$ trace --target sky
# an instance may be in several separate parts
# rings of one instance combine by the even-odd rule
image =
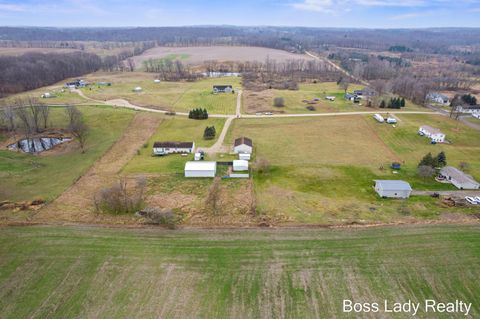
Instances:
[[[189,25],[290,26],[329,27],[382,28],[466,27],[480,27],[480,0],[268,0],[237,0],[233,1],[219,0],[130,0],[28,0],[22,1],[0,0],[0,26],[47,26],[70,27],[110,27],[133,26],[180,26]]]

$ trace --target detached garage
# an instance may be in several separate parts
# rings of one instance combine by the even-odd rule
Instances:
[[[216,174],[216,168],[217,164],[216,162],[194,161],[190,161],[185,164],[185,177],[190,178],[196,178],[207,177],[214,178]]]
[[[404,181],[398,180],[375,180],[375,190],[381,198],[409,198],[412,191],[410,184]]]
[[[248,171],[249,163],[248,161],[244,160],[234,160],[233,163],[233,171],[237,172],[238,171]]]

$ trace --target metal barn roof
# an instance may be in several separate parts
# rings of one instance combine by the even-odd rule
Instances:
[[[216,162],[210,161],[190,161],[185,163],[185,170],[188,171],[209,171],[216,170]]]
[[[412,189],[409,183],[401,180],[375,180],[376,184],[382,188],[384,190],[393,190],[397,191],[404,190],[409,190],[411,191]]]

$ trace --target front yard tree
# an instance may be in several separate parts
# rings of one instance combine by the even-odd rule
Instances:
[[[422,165],[418,167],[417,172],[418,176],[422,177],[424,180],[424,182],[427,178],[431,178],[435,173],[435,169],[433,167],[426,165]]]
[[[446,154],[442,151],[443,152],[440,152],[437,156],[436,160],[439,166],[446,166],[447,164]]]
[[[435,160],[430,152],[428,154],[424,156],[420,162],[419,161],[418,167],[425,166],[433,167],[434,166],[436,161]]]

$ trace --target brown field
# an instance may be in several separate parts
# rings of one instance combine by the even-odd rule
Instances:
[[[296,54],[280,50],[271,49],[267,48],[253,47],[223,46],[214,46],[210,47],[158,47],[148,50],[141,55],[134,58],[136,63],[137,67],[141,67],[143,62],[149,59],[159,59],[171,56],[178,55],[182,61],[193,64],[200,64],[208,60],[227,61],[239,61],[243,62],[248,61],[255,61],[264,62],[267,57],[272,60],[281,61],[296,59],[312,60],[313,58],[306,55]]]
[[[47,53],[68,53],[78,51],[80,50],[72,49],[48,48],[4,48],[0,47],[0,56],[18,56],[26,53],[37,52],[46,54]]]

